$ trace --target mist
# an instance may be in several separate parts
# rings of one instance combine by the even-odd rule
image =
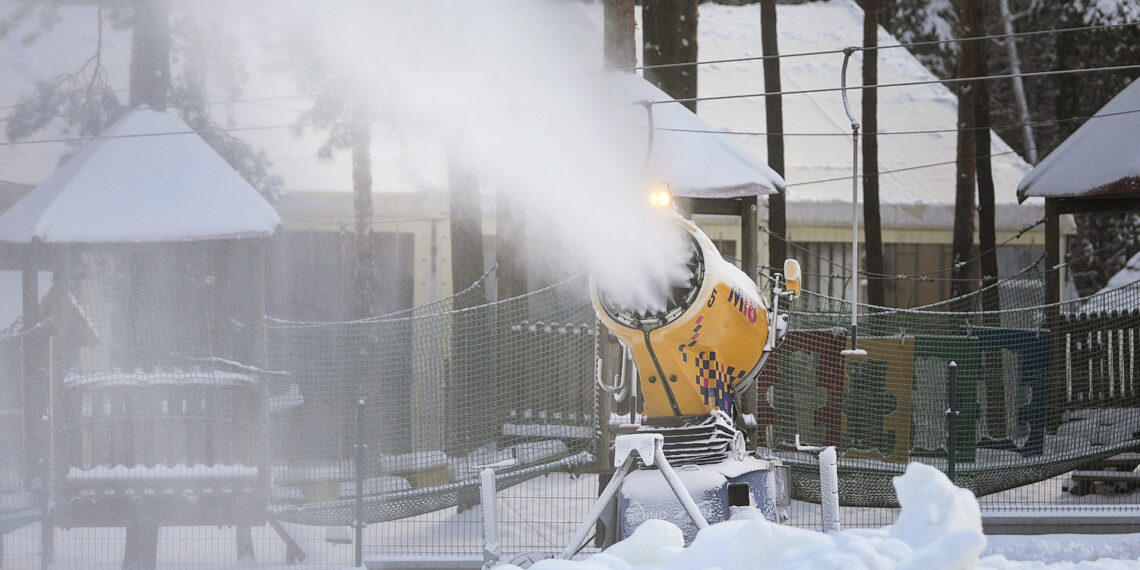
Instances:
[[[401,156],[401,144],[417,141],[458,148],[461,163],[475,171],[483,194],[504,193],[527,214],[533,251],[560,252],[555,262],[559,272],[587,270],[621,305],[652,310],[672,282],[686,278],[681,236],[661,212],[652,210],[647,198],[649,186],[665,181],[650,178],[645,169],[648,142],[645,113],[629,96],[616,91],[611,74],[602,73],[601,26],[582,5],[514,0],[485,3],[410,2],[309,4],[297,3],[277,15],[281,38],[291,50],[338,68],[374,111],[374,153],[396,154],[398,162],[418,162],[420,155]],[[444,160],[428,168],[449,167]],[[417,171],[426,165],[408,164]]]

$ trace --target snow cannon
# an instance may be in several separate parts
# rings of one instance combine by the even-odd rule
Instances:
[[[675,463],[717,462],[732,454],[744,454],[743,418],[735,403],[735,395],[751,386],[771,353],[787,332],[787,315],[776,311],[781,298],[794,298],[799,292],[799,265],[794,259],[785,262],[786,279],[778,276],[771,302],[766,301],[754,282],[744,272],[723,258],[710,239],[694,223],[674,214],[672,220],[686,239],[688,282],[671,287],[668,297],[656,310],[630,309],[614,301],[612,295],[591,281],[592,302],[599,319],[630,351],[641,383],[643,430],[661,431],[666,437],[666,456]],[[677,448],[669,443],[673,436],[694,436],[696,431],[705,431],[712,438],[705,449]]]
[[[598,505],[616,500],[615,519],[606,523],[606,540],[628,538],[641,523],[653,518],[668,520],[681,528],[688,543],[702,527],[738,516],[761,517],[773,522],[783,522],[790,499],[789,470],[775,457],[747,453],[743,429],[746,424],[734,398],[753,383],[771,354],[788,332],[788,314],[780,311],[780,301],[794,299],[800,292],[799,262],[786,260],[783,275],[778,274],[768,301],[750,277],[722,257],[709,238],[692,222],[673,213],[671,219],[685,241],[687,281],[675,281],[665,298],[632,309],[616,299],[629,298],[604,289],[596,279],[591,281],[591,298],[598,318],[632,355],[642,394],[641,424],[635,433],[615,437],[615,475],[595,506],[594,519],[603,511]],[[571,545],[576,548],[592,528],[587,520]]]

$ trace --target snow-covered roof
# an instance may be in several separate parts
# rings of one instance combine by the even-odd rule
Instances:
[[[248,237],[271,234],[281,222],[274,208],[183,121],[169,114],[141,107],[125,115],[0,216],[0,241],[28,243],[36,239],[45,243],[103,243],[180,241]]]
[[[1040,162],[1018,185],[1018,198],[1035,197],[1087,197],[1140,196],[1140,153],[1136,152],[1136,145],[1140,145],[1140,105],[1140,80],[1136,80],[1119,93]]]
[[[1104,287],[1086,299],[1082,305],[1082,311],[1091,312],[1121,310],[1132,310],[1140,307],[1137,301],[1140,290],[1140,253],[1136,253],[1128,260],[1123,268],[1112,275]]]
[[[784,180],[764,162],[757,158],[725,135],[714,133],[699,137],[688,136],[691,131],[712,131],[713,127],[683,105],[676,102],[652,105],[653,128],[652,151],[655,164],[675,195],[696,198],[732,198],[770,194],[784,190]],[[641,76],[631,73],[612,73],[622,92],[630,101],[659,103],[673,101],[673,98]]]
[[[348,192],[352,189],[350,157],[343,152],[326,162],[314,159],[323,137],[311,132],[296,138],[287,128],[312,101],[300,96],[297,84],[280,62],[281,34],[267,38],[265,30],[282,30],[271,7],[257,18],[249,18],[250,7],[228,21],[250,76],[241,96],[226,106],[240,130],[233,133],[269,156],[273,171],[284,179],[284,192],[303,190]],[[880,89],[880,190],[885,228],[898,227],[886,208],[921,210],[922,227],[950,229],[953,217],[957,99],[944,85],[932,84]],[[850,213],[839,205],[850,203],[851,132],[837,91],[783,96],[788,214],[790,225],[847,225]],[[11,105],[37,81],[59,72],[77,70],[95,49],[95,7],[69,5],[59,11],[60,20],[34,44],[22,45],[19,33],[9,34],[0,44],[0,106]],[[381,128],[375,132],[372,157],[375,188],[393,192],[446,188],[446,159],[442,137],[421,132],[394,132]],[[778,5],[779,51],[785,55],[841,49],[862,42],[862,12],[852,0]],[[758,5],[735,6],[706,3],[700,5],[699,59],[705,61],[762,55]],[[998,229],[1020,229],[1042,217],[1044,207],[1038,198],[1018,207],[1016,185],[1030,169],[996,134],[993,139]],[[703,97],[763,93],[764,86],[761,60],[699,65],[699,95]],[[699,102],[697,115],[714,129],[686,129],[766,132],[764,96]],[[0,179],[35,184],[50,172],[64,147],[39,144],[0,146]],[[783,91],[838,88],[841,53],[781,59]],[[748,155],[724,158],[767,162],[766,136],[659,130],[658,139],[674,139],[676,147],[703,146],[702,140],[724,138],[736,142]],[[596,52],[597,68],[601,68],[601,5],[568,3],[559,27],[583,26],[581,51]],[[936,79],[905,49],[879,50],[880,84]],[[113,87],[126,88],[130,46],[129,33],[104,27],[102,59]],[[862,54],[854,55],[848,74],[849,85],[859,87]],[[724,174],[719,168],[704,168],[700,175],[714,179]],[[860,109],[860,92],[850,91],[853,109]],[[898,43],[880,29],[880,45]],[[681,105],[657,105],[658,116]],[[58,133],[46,132],[35,138],[50,138]]]
[[[789,93],[782,97],[788,209],[789,223],[823,225],[850,222],[852,141],[850,127],[839,90],[842,53],[828,53],[823,55],[786,57],[780,60],[782,92],[833,89],[815,93]],[[880,200],[884,207],[923,208],[926,228],[952,228],[955,181],[957,98],[944,84],[931,84],[879,88],[879,168]],[[852,0],[777,5],[779,51],[783,56],[841,49],[862,44],[863,11]],[[699,59],[704,61],[762,56],[759,5],[729,6],[708,3],[700,5]],[[1017,208],[1016,186],[1031,167],[994,133],[992,140],[998,228],[1020,228],[1042,217],[1043,204],[1039,199]],[[699,96],[704,97],[764,93],[763,61],[755,60],[699,65]],[[698,114],[709,123],[731,131],[767,132],[764,96],[698,102]],[[938,79],[904,48],[878,50],[879,85]],[[849,99],[857,119],[861,119],[861,51],[851,58],[848,71]],[[727,135],[757,157],[768,157],[765,135]],[[895,38],[880,28],[878,42],[883,46],[899,44]],[[848,204],[847,210],[821,207],[828,204]],[[884,226],[892,227],[893,222],[884,210]]]

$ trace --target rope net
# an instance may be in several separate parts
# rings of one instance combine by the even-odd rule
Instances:
[[[43,298],[40,323],[29,332],[0,335],[0,522],[9,529],[37,516],[54,492],[54,504],[80,508],[84,491],[169,476],[167,467],[188,466],[201,481],[250,483],[249,503],[229,511],[309,525],[350,525],[356,518],[356,479],[361,476],[365,522],[401,521],[391,541],[415,547],[413,524],[422,524],[425,546],[442,519],[423,520],[446,509],[452,518],[478,502],[478,469],[496,463],[499,487],[535,494],[524,501],[588,506],[596,492],[596,480],[576,475],[597,472],[594,453],[609,418],[599,418],[595,376],[598,330],[584,276],[517,298],[489,304],[480,284],[443,300],[397,313],[350,322],[294,322],[264,317],[245,296],[252,287],[239,284],[250,263],[243,251],[207,256],[190,249],[160,254],[140,248],[121,255],[86,252]],[[1137,346],[1140,324],[1140,284],[1057,305],[1045,305],[1041,273],[1029,270],[960,299],[908,310],[860,306],[858,347],[868,355],[846,360],[839,353],[849,347],[850,303],[809,290],[792,304],[791,331],[760,376],[757,408],[758,444],[771,449],[792,467],[794,497],[818,502],[818,468],[815,458],[791,447],[797,433],[804,444],[836,446],[840,454],[840,502],[851,507],[895,507],[892,479],[914,460],[953,472],[957,483],[984,497],[1075,471],[1103,473],[1092,485],[1127,477],[1109,458],[1140,449]],[[575,525],[582,516],[569,506],[544,513],[542,525]],[[57,514],[67,524],[115,524],[61,508]],[[234,525],[239,522],[220,509],[216,518],[187,519]],[[219,289],[221,270],[239,285]],[[39,422],[50,401],[59,408]],[[475,520],[463,532],[478,535]]]
[[[1047,479],[1119,453],[1140,448],[1138,333],[1140,326],[1140,288],[1132,286],[1088,298],[1047,306],[1042,304],[1043,286],[1037,274],[1023,274],[961,298],[915,310],[860,306],[857,345],[867,355],[845,358],[840,352],[850,347],[850,302],[806,291],[793,305],[792,330],[760,376],[758,415],[760,445],[774,449],[793,469],[795,498],[815,502],[819,500],[818,463],[814,456],[793,450],[796,433],[807,444],[836,446],[839,452],[840,501],[847,506],[897,507],[891,477],[902,473],[908,461],[925,462],[953,474],[957,484],[984,496]],[[1000,303],[1001,310],[980,311],[987,302]]]
[[[487,304],[479,286],[432,305],[381,317],[345,323],[294,323],[270,320],[266,330],[269,368],[283,373],[270,379],[269,408],[273,423],[270,450],[276,460],[273,514],[280,519],[311,524],[349,524],[355,519],[355,444],[365,444],[365,520],[375,522],[414,516],[456,505],[470,506],[478,502],[478,472],[481,466],[503,462],[498,483],[501,489],[547,472],[571,469],[592,463],[598,429],[593,380],[596,328],[583,277],[510,300]],[[364,436],[360,442],[355,408],[363,401]]]

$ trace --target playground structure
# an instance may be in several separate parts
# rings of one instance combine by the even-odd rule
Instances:
[[[563,481],[613,470],[599,458],[600,434],[612,428],[599,414],[599,399],[613,397],[597,389],[594,361],[599,334],[582,277],[515,299],[488,304],[478,286],[437,304],[394,315],[346,323],[265,322],[266,366],[241,372],[217,359],[191,361],[177,378],[193,377],[195,361],[209,381],[192,383],[216,402],[233,401],[234,411],[264,409],[264,459],[211,445],[186,434],[186,447],[153,448],[151,474],[182,464],[266,466],[253,471],[202,470],[264,482],[264,507],[232,508],[218,524],[238,524],[235,515],[250,515],[255,528],[267,520],[289,532],[314,525],[336,529],[356,523],[356,404],[366,401],[361,520],[372,526],[400,529],[447,527],[478,504],[478,467],[513,458],[516,465],[497,471],[499,489],[506,494],[519,483]],[[910,461],[923,461],[953,472],[957,482],[983,496],[1050,477],[1139,446],[1135,342],[1140,314],[1135,310],[1084,313],[1078,301],[1059,306],[1057,325],[1049,329],[1049,307],[1013,294],[1033,289],[1031,275],[999,284],[1004,309],[1001,313],[953,312],[945,308],[864,311],[859,340],[868,357],[848,363],[840,359],[848,313],[842,301],[806,291],[796,303],[790,332],[759,378],[758,443],[792,470],[792,496],[801,500],[818,500],[818,461],[793,449],[795,433],[809,444],[834,445],[839,450],[840,495],[844,506],[893,507],[890,479]],[[54,483],[67,483],[66,475],[85,475],[63,486],[44,486],[34,465],[24,464],[25,453],[4,454],[0,522],[9,534],[43,519],[49,490],[62,517],[66,505],[96,499],[83,489],[105,491],[123,481],[110,475],[134,459],[113,459],[96,451],[129,424],[167,419],[167,442],[177,433],[193,433],[191,414],[163,419],[138,408],[117,407],[112,397],[111,411],[124,410],[123,423],[88,424],[90,436],[77,426],[58,424],[53,433],[59,458],[73,457],[74,468],[56,465]],[[119,380],[77,367],[58,377],[57,394],[84,418],[83,392],[91,394],[91,413],[102,412],[98,391],[121,390],[123,400],[152,398],[161,411],[161,392],[176,388],[176,380],[157,380],[155,369],[123,371]],[[19,332],[3,338],[5,381],[19,387],[28,343],[44,339]],[[20,431],[25,413],[5,389],[1,418]],[[542,501],[591,503],[599,485],[592,482],[585,496],[549,493]],[[558,551],[564,544],[518,540],[509,549]],[[239,345],[253,327],[233,319],[227,323]],[[1103,295],[1116,306],[1133,303],[1133,289]],[[220,407],[209,415],[215,430],[225,430],[226,415]],[[406,551],[456,552],[409,541]],[[93,523],[112,525],[114,511],[95,511]],[[958,410],[956,432],[949,436],[945,410]],[[616,405],[613,423],[629,422],[629,410]],[[247,406],[226,391],[241,391],[254,400]],[[389,544],[366,545],[370,553],[393,548]],[[144,494],[138,501],[162,500],[163,493]],[[953,407],[947,395],[952,384],[957,388]],[[5,434],[18,451],[25,444]]]

